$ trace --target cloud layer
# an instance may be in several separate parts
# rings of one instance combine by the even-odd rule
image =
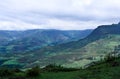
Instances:
[[[81,29],[79,30],[85,29],[89,29],[96,28],[98,25],[115,23],[119,22],[120,16],[120,1],[118,0],[78,0],[0,0],[0,29],[3,30],[16,30],[35,29],[54,29],[71,30],[76,30]]]

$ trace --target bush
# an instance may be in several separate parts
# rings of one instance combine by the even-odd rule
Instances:
[[[45,71],[54,72],[66,72],[77,71],[79,69],[71,68],[67,68],[63,67],[60,65],[52,64],[47,65],[44,69]]]
[[[40,70],[39,66],[35,66],[37,67],[33,67],[32,69],[27,70],[27,71],[26,75],[29,77],[36,77],[40,75]]]
[[[110,62],[115,60],[117,58],[110,53],[107,55],[106,54],[105,60],[106,62]]]
[[[17,73],[22,72],[20,69],[16,68],[12,70],[14,71],[13,72]]]
[[[0,70],[0,77],[10,76],[14,74],[14,72],[12,72],[12,70],[5,68],[1,69]]]
[[[11,79],[27,79],[24,77],[10,77],[12,78],[8,78]]]

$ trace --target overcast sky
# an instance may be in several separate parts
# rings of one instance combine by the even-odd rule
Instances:
[[[120,0],[0,0],[0,30],[16,30],[35,29],[55,29],[72,30],[76,30],[81,29],[79,30],[87,29],[91,29],[95,28],[100,25],[116,23],[120,21]]]

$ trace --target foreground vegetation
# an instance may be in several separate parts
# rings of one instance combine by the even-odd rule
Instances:
[[[47,66],[44,68],[40,68],[37,66],[30,69],[24,70],[15,69],[1,68],[0,71],[0,79],[120,79],[120,57],[118,57],[106,56],[108,57],[103,60],[95,63],[91,63],[90,66],[84,69],[67,68],[61,67],[63,66],[56,65],[52,65],[52,64]]]

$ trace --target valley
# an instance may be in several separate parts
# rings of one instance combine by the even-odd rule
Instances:
[[[120,0],[62,0],[1,0],[0,3],[0,79],[120,79]]]
[[[74,41],[60,44],[56,45],[49,45],[41,48],[35,49],[29,51],[21,52],[22,53],[15,52],[3,54],[1,54],[1,62],[2,60],[1,66],[14,67],[26,68],[30,68],[36,65],[43,67],[50,64],[59,64],[65,67],[70,67],[77,68],[86,66],[93,62],[101,60],[106,54],[114,52],[115,48],[116,47],[120,45],[120,33],[119,28],[120,30],[120,24],[118,23],[119,24],[106,25],[102,25],[97,28],[90,33],[87,37],[77,40],[79,41]],[[17,49],[16,50],[17,52]]]

